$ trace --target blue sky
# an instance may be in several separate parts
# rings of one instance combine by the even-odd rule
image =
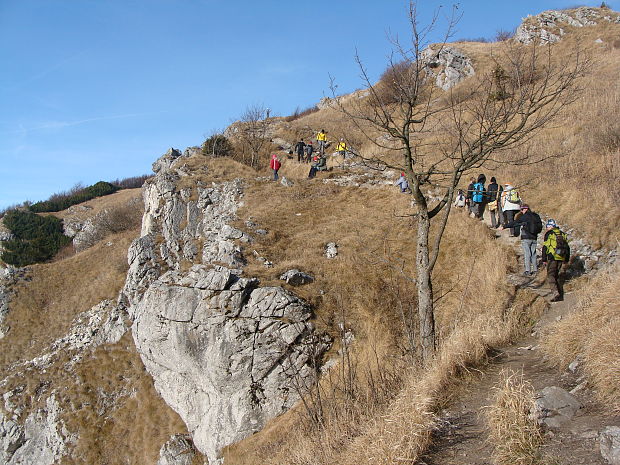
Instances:
[[[0,0],[0,209],[27,200],[42,200],[55,192],[66,190],[79,182],[85,184],[148,173],[153,162],[170,147],[181,148],[199,144],[214,130],[223,129],[251,104],[262,104],[272,109],[272,115],[290,115],[295,109],[313,106],[328,90],[330,74],[336,78],[342,93],[361,87],[353,56],[357,47],[372,77],[377,78],[385,67],[389,46],[386,31],[407,37],[406,4],[403,0],[262,1],[218,0]],[[524,16],[550,9],[584,5],[598,6],[600,2],[579,2],[544,0],[463,0],[458,7],[463,16],[454,38],[494,37],[498,30],[512,30]],[[423,23],[439,5],[450,8],[451,3],[421,0],[420,16]],[[605,2],[617,11],[620,0]]]

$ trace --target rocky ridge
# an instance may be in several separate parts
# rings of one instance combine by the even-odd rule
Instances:
[[[198,450],[206,454],[211,464],[221,462],[220,449],[260,430],[268,420],[290,408],[298,400],[300,393],[294,386],[314,382],[317,358],[328,346],[328,342],[316,333],[310,320],[312,313],[308,305],[282,287],[260,287],[257,279],[244,277],[241,269],[245,263],[240,244],[251,242],[252,238],[230,225],[243,196],[241,181],[212,184],[192,180],[184,162],[191,156],[172,149],[152,166],[157,175],[144,186],[145,211],[141,236],[131,246],[129,252],[130,267],[121,299],[126,305],[133,321],[132,330],[137,349],[161,396],[184,420]]]
[[[620,23],[620,14],[606,8],[581,7],[576,9],[566,10],[552,10],[546,11],[535,16],[528,16],[517,29],[514,38],[518,42],[526,44],[537,43],[542,44],[558,42],[567,32],[567,28],[572,27],[580,27],[594,26],[603,22],[616,23]]]

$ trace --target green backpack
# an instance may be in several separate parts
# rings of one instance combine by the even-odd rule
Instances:
[[[545,247],[546,245],[548,255],[553,255],[554,260],[561,261],[565,261],[569,254],[570,249],[569,248],[567,235],[558,228],[553,228],[544,243]]]

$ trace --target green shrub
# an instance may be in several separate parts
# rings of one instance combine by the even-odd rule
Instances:
[[[229,140],[225,136],[221,134],[215,134],[206,139],[202,146],[202,154],[206,156],[219,157],[227,156],[231,155],[233,151],[233,147]]]
[[[118,187],[108,182],[101,181],[89,187],[71,191],[65,194],[56,194],[45,201],[34,203],[29,207],[31,211],[36,213],[45,212],[56,212],[61,211],[69,207],[92,199],[98,197],[111,194],[120,189]]]
[[[63,234],[61,219],[51,216],[42,217],[27,211],[13,210],[5,214],[3,220],[4,224],[11,232],[13,239],[2,243],[4,249],[1,258],[5,263],[19,267],[46,261],[54,257],[60,248],[72,241]]]

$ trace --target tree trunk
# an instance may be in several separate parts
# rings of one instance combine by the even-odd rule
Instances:
[[[418,224],[416,258],[418,302],[418,308],[420,332],[423,359],[428,360],[434,355],[436,347],[435,333],[433,292],[431,278],[431,271],[429,261],[429,242],[430,220],[427,208],[418,204]]]

